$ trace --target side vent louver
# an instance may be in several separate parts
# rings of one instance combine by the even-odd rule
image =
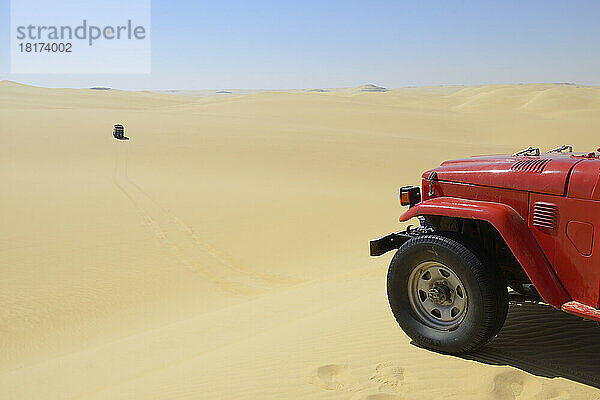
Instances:
[[[528,172],[533,173],[541,173],[549,162],[552,161],[549,159],[528,159],[519,161],[512,165],[511,170],[518,171]]]
[[[543,202],[535,202],[533,209],[533,226],[550,230],[555,230],[558,225],[558,208],[555,204]]]

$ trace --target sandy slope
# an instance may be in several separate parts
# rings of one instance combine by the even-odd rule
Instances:
[[[532,144],[547,148],[565,143],[587,150],[598,148],[600,89],[567,85],[535,85],[410,88],[379,92],[345,90],[204,95],[33,88],[8,82],[0,82],[0,175],[4,189],[1,200],[0,257],[0,399],[122,398],[342,398],[374,400],[424,398],[600,398],[600,331],[588,323],[537,305],[513,306],[505,329],[485,350],[467,359],[439,355],[413,346],[390,317],[385,298],[384,276],[389,257],[368,259],[367,240],[397,227],[397,186],[418,181],[419,172],[448,158],[478,153],[510,152]],[[125,124],[130,141],[113,141],[110,127],[118,121]]]

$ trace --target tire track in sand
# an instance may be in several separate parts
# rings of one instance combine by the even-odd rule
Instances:
[[[209,281],[225,291],[238,295],[249,296],[259,294],[274,288],[294,284],[300,282],[287,278],[256,271],[236,261],[205,241],[193,228],[164,207],[143,189],[129,178],[127,169],[128,151],[123,145],[115,153],[115,159],[113,175],[113,181],[115,185],[133,205],[142,220],[144,225],[150,229],[158,239],[162,241],[178,259],[179,263],[188,269],[201,274]]]

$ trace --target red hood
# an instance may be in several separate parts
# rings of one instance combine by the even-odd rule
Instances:
[[[482,156],[446,161],[436,168],[425,172],[422,177],[426,180],[432,172],[437,172],[436,180],[489,186],[559,195],[566,195],[566,185],[569,174],[574,165],[583,160],[579,155],[552,153],[538,156],[514,156],[508,155]]]

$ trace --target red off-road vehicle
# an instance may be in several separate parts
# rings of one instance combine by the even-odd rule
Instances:
[[[522,297],[545,302],[560,310],[600,322],[600,153],[573,153],[570,146],[562,146],[543,154],[537,148],[529,148],[512,155],[483,156],[447,161],[440,166],[423,174],[421,187],[405,186],[400,189],[400,203],[411,207],[399,217],[401,222],[417,216],[421,226],[384,236],[371,242],[371,256],[377,256],[397,248],[389,268],[387,284],[389,304],[398,323],[413,340],[422,346],[449,353],[468,352],[480,347],[496,335],[504,323],[508,309],[508,286]]]

